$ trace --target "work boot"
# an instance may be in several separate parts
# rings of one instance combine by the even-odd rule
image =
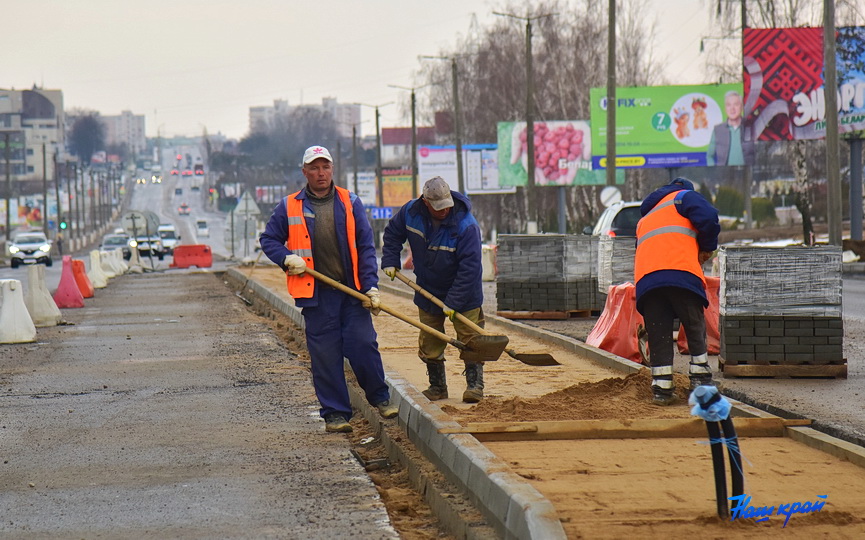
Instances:
[[[388,419],[392,418],[398,415],[398,408],[390,403],[389,400],[385,400],[385,401],[378,403],[376,407],[383,418]]]
[[[706,385],[714,386],[711,368],[708,364],[708,357],[706,353],[700,355],[692,356],[689,365],[690,390],[693,391],[697,386]]]
[[[463,402],[470,403],[479,403],[483,398],[483,391],[484,387],[483,376],[483,363],[471,363],[467,362],[465,365],[465,375],[467,383],[467,388],[464,392],[462,398]]]
[[[325,416],[325,420],[326,424],[325,428],[326,432],[335,432],[348,433],[353,431],[352,427],[342,415],[337,413],[333,413]]]
[[[666,389],[652,385],[653,397],[653,404],[661,406],[665,406],[672,405],[678,402],[678,398],[675,393],[674,388]]]
[[[430,386],[422,392],[431,402],[448,398],[448,394],[446,380],[446,373],[443,361],[427,361],[427,369]]]

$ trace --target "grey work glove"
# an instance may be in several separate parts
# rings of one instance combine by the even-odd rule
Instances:
[[[380,291],[375,287],[371,287],[365,294],[369,299],[363,302],[363,307],[369,309],[373,315],[378,315],[380,312]]]
[[[392,282],[395,278],[397,270],[395,267],[387,267],[383,269],[383,270],[386,276],[388,276]]]
[[[285,257],[284,261],[284,265],[287,270],[286,270],[289,275],[298,275],[303,273],[306,269],[306,264],[302,257],[295,254],[290,254]]]

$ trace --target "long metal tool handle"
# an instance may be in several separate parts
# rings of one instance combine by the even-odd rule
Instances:
[[[444,302],[421,287],[419,285],[397,270],[395,276],[401,281],[441,308],[445,307]],[[457,319],[476,332],[482,335],[489,335],[486,331],[461,313],[455,311],[455,315]]]
[[[383,304],[380,304],[379,308],[389,314],[417,328],[426,332],[443,341],[463,350],[468,348],[465,344],[419,321],[416,321],[402,314]],[[362,301],[368,301],[369,299],[366,295],[347,286],[314,270],[307,267],[304,271],[313,277],[333,287]]]

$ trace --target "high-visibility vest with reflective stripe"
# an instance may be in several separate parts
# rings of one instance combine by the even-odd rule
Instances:
[[[314,269],[313,254],[311,240],[303,211],[303,200],[296,197],[302,192],[298,191],[286,197],[286,208],[288,223],[288,239],[285,246],[295,254],[303,258],[308,268]],[[334,186],[337,196],[343,204],[346,212],[346,235],[351,259],[354,282],[357,290],[361,289],[358,270],[358,255],[356,245],[356,225],[349,191],[338,186]],[[287,275],[287,288],[290,295],[294,298],[312,298],[314,289],[314,278],[306,273],[298,275]]]
[[[650,273],[661,270],[679,270],[691,273],[700,278],[705,288],[705,278],[698,259],[699,251],[697,240],[698,231],[688,219],[679,214],[675,206],[677,198],[686,192],[680,190],[667,195],[647,214],[640,219],[637,225],[637,244],[634,273],[635,282]]]

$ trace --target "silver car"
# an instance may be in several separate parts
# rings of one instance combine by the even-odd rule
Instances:
[[[52,245],[51,243],[42,232],[28,232],[24,233],[20,233],[14,237],[9,247],[9,252],[11,257],[10,262],[11,267],[15,268],[22,264],[35,264],[42,263],[48,266],[52,265],[51,253]]]

